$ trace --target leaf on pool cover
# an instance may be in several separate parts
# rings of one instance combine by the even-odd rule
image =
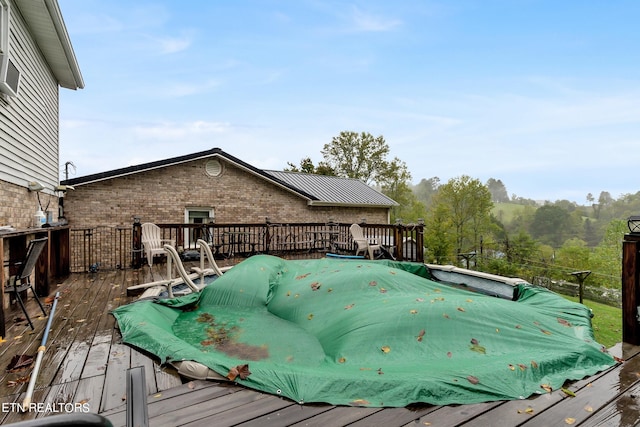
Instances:
[[[418,342],[422,342],[423,338],[425,334],[425,329],[422,329],[417,336],[417,340]]]
[[[369,286],[377,286],[377,281],[373,280],[374,281],[369,282]]]
[[[230,370],[227,375],[227,378],[232,381],[233,381],[238,377],[243,380],[247,378],[247,377],[251,375],[248,364],[244,364],[242,365],[238,365],[230,369]]]
[[[486,348],[480,345],[478,340],[472,337],[471,342],[470,350],[481,354],[486,354]]]
[[[300,275],[295,278],[296,280],[300,280],[305,278],[311,274],[312,273],[305,273],[307,274]]]
[[[531,363],[532,368],[537,369],[538,367],[538,365],[536,361],[532,360]]]
[[[354,406],[362,406],[369,405],[370,403],[370,402],[364,399],[357,399],[351,402],[350,403]]]
[[[549,331],[544,329],[540,329],[540,331],[546,335],[552,335],[552,332]]]
[[[349,309],[353,308],[354,304],[350,304],[344,307],[345,310],[349,310]]]
[[[572,324],[565,319],[561,318],[557,318],[558,322],[559,323],[563,325],[568,327],[572,327]]]
[[[470,375],[468,377],[467,375],[467,380],[472,384],[478,384],[480,382],[478,378],[474,376]]]
[[[391,350],[392,349],[388,346],[382,346],[381,348],[382,352],[387,353],[389,353]]]
[[[314,282],[310,284],[312,291],[316,291],[320,289],[321,285],[319,282]]]
[[[462,307],[457,307],[457,310],[461,312],[465,312],[465,309]]]
[[[550,393],[552,392],[552,387],[548,384],[542,384],[541,387],[542,388],[547,392]]]

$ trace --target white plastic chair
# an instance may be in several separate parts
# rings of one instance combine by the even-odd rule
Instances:
[[[144,223],[141,225],[142,235],[142,242],[148,263],[150,267],[153,265],[153,257],[157,255],[165,255],[164,245],[168,244],[173,246],[175,243],[173,239],[162,239],[161,230],[158,226],[152,223]]]
[[[355,255],[357,255],[361,252],[368,253],[369,259],[374,260],[374,251],[381,249],[381,245],[377,244],[371,244],[367,238],[365,237],[362,229],[359,225],[354,223],[350,227],[350,232],[357,246]]]

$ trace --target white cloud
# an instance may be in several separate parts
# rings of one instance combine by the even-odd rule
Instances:
[[[398,27],[402,24],[402,20],[377,15],[364,11],[356,6],[353,6],[351,19],[354,25],[354,30],[364,32],[385,32],[390,31]]]

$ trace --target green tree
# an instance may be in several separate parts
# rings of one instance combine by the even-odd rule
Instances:
[[[324,162],[320,161],[316,167],[310,157],[305,158],[301,159],[299,167],[290,162],[287,162],[288,167],[284,169],[285,171],[298,172],[322,175],[335,176],[336,172],[328,165]]]
[[[331,143],[325,144],[321,151],[327,165],[331,167],[340,176],[359,179],[368,184],[375,182],[379,183],[385,179],[384,174],[389,172],[390,168],[389,163],[386,159],[389,152],[389,148],[383,136],[374,137],[370,134],[365,132],[359,133],[348,131],[343,131],[337,137],[333,137]]]
[[[425,207],[429,207],[431,203],[432,198],[437,192],[440,185],[440,179],[437,177],[433,177],[428,179],[423,179],[415,186],[413,190],[417,198]]]
[[[464,253],[474,250],[478,251],[481,236],[491,230],[491,223],[490,212],[493,206],[489,189],[478,180],[464,175],[458,178],[453,178],[439,188],[438,192],[434,197],[431,209],[436,211],[441,216],[443,211],[448,217],[451,225],[450,233],[454,235],[455,248],[458,253]]]
[[[489,178],[486,184],[487,187],[490,192],[492,197],[492,201],[495,203],[502,203],[509,202],[509,197],[505,186],[501,180],[497,180],[493,178]]]
[[[534,238],[551,245],[557,248],[561,246],[567,234],[566,229],[570,227],[570,215],[566,210],[559,206],[546,204],[535,211],[533,222],[530,224],[530,233]]]
[[[397,219],[401,219],[405,222],[415,222],[419,218],[424,218],[425,209],[423,204],[419,202],[409,185],[411,179],[411,175],[405,163],[395,157],[392,161],[386,164],[386,169],[382,171],[379,176],[379,183],[383,193],[398,203],[400,205],[392,207],[391,214],[391,221],[393,222]]]

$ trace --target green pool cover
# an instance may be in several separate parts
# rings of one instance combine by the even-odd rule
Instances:
[[[194,360],[248,387],[289,398],[298,402],[323,402],[340,405],[384,406],[399,407],[416,402],[435,404],[460,404],[522,398],[560,388],[566,380],[582,379],[617,363],[594,339],[587,307],[569,301],[547,290],[528,285],[517,286],[517,301],[495,298],[430,280],[428,270],[422,264],[376,261],[327,259],[287,261],[276,257],[260,255],[250,258],[231,269],[200,293],[161,302],[141,301],[120,307],[113,312],[125,342],[157,355],[164,362]]]

